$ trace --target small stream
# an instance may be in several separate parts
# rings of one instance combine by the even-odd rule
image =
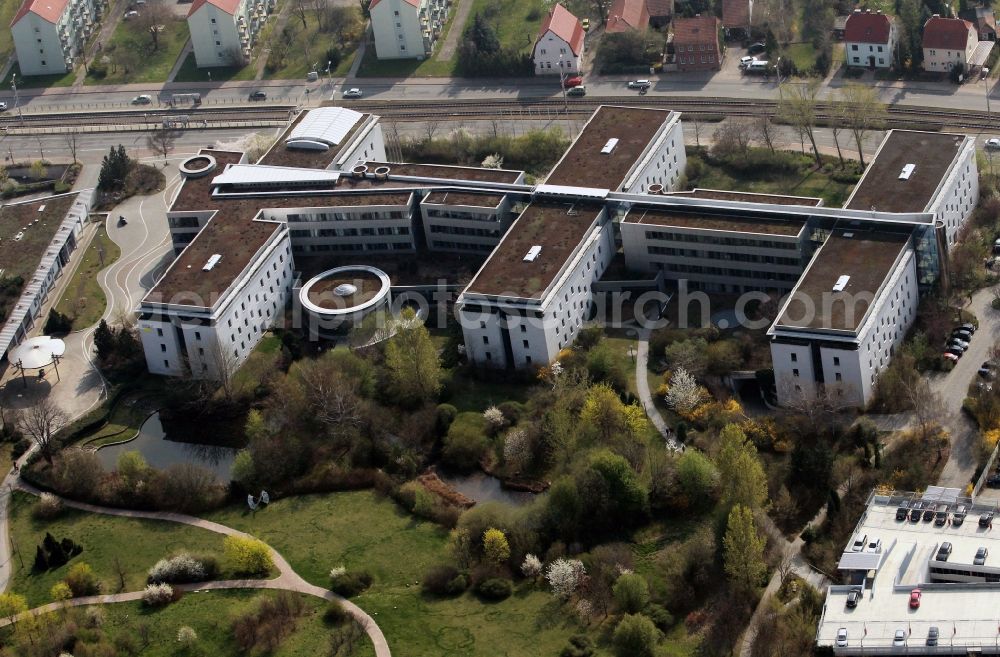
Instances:
[[[192,463],[212,471],[221,481],[229,482],[231,469],[237,450],[232,448],[174,441],[169,439],[163,428],[158,413],[153,413],[143,423],[136,438],[127,442],[100,448],[95,452],[106,470],[114,470],[120,455],[127,451],[138,451],[152,468],[164,469],[177,464]]]
[[[441,480],[459,492],[478,503],[493,501],[501,502],[516,506],[520,506],[530,502],[536,497],[533,493],[506,489],[501,486],[500,480],[481,471],[466,475],[461,475],[444,471],[438,471],[438,475]]]

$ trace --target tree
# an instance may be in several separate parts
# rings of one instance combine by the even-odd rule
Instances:
[[[571,597],[584,580],[586,576],[586,571],[582,562],[578,560],[571,560],[560,558],[552,562],[546,571],[545,576],[555,595],[565,600]]]
[[[180,136],[180,131],[172,128],[160,127],[151,132],[147,137],[147,146],[154,152],[163,156],[165,163],[169,154],[173,149],[177,140]]]
[[[865,164],[863,146],[865,131],[884,128],[887,113],[886,106],[879,101],[877,89],[869,86],[853,83],[841,88],[840,93],[843,105],[843,118],[854,137],[858,150],[860,162],[863,168]]]
[[[127,490],[134,491],[147,477],[149,473],[149,469],[148,465],[140,452],[136,450],[129,450],[120,454],[117,460],[116,469],[123,484]]]
[[[308,29],[307,15],[313,10],[313,6],[312,0],[294,0],[291,4],[291,11],[300,21],[302,25],[302,30],[305,31]]]
[[[63,602],[70,599],[75,596],[67,583],[63,581],[60,581],[53,585],[50,590],[50,597],[57,602]]]
[[[917,437],[925,447],[930,447],[933,439],[938,435],[941,420],[947,415],[947,408],[941,396],[932,390],[927,379],[922,377],[912,382],[906,389],[906,398],[913,410]],[[941,441],[938,441],[937,449],[939,460],[941,456]]]
[[[612,589],[615,600],[620,608],[626,613],[633,614],[642,611],[649,602],[649,587],[644,577],[635,573],[625,573],[619,576]]]
[[[437,351],[425,326],[421,323],[415,322],[415,313],[408,309],[403,312],[402,320],[404,326],[387,343],[385,349],[385,363],[388,375],[388,387],[394,398],[404,404],[413,405],[432,400],[440,391],[442,373]]]
[[[511,550],[506,536],[503,531],[495,528],[489,528],[483,535],[483,550],[485,558],[494,565],[499,567],[510,558]]]
[[[719,481],[719,473],[714,465],[701,451],[692,448],[685,450],[677,462],[677,479],[681,494],[685,497],[683,506],[690,508],[703,508],[714,499]]]
[[[624,426],[624,407],[617,393],[607,383],[600,383],[589,388],[581,413],[581,419],[585,425],[594,427],[604,442],[609,442]]]
[[[18,616],[28,611],[27,601],[25,597],[15,593],[10,592],[0,594],[0,617],[4,618],[10,623],[14,623]]]
[[[703,338],[692,338],[684,340],[675,341],[666,347],[664,353],[668,364],[673,370],[683,369],[695,377],[701,376],[705,372],[706,362],[706,352],[709,346],[707,341]]]
[[[126,79],[141,66],[144,58],[143,50],[140,50],[141,46],[134,42],[127,42],[116,48],[112,55],[112,62],[115,68],[121,68],[123,75]]]
[[[162,0],[147,0],[139,14],[134,20],[137,29],[149,35],[152,48],[154,52],[159,50],[159,36],[165,29],[166,24],[175,20],[170,7]]]
[[[180,645],[183,652],[189,652],[193,650],[196,645],[198,640],[198,636],[195,630],[189,626],[183,626],[178,629],[177,636],[177,641]]]
[[[508,432],[504,438],[503,454],[505,464],[515,472],[518,472],[527,466],[531,459],[530,444],[527,433],[522,429],[515,428]]]
[[[813,154],[817,166],[821,166],[821,159],[815,138],[817,97],[820,89],[820,81],[814,80],[805,84],[785,85],[782,89],[782,94],[778,104],[778,115],[793,128],[803,141],[807,136],[812,146]]]
[[[775,151],[776,133],[776,129],[769,116],[765,114],[762,114],[755,119],[754,125],[756,138],[768,148],[773,154]]]
[[[741,505],[753,510],[760,508],[766,503],[768,497],[767,478],[754,445],[746,437],[743,431],[736,425],[731,424],[724,427],[720,435],[720,447],[716,461],[720,476],[721,500],[727,507]]]
[[[623,527],[642,523],[648,514],[648,493],[629,463],[622,456],[603,449],[592,455],[586,468],[577,473],[575,478],[581,505],[591,516],[589,527],[592,536],[597,537],[620,531]]]
[[[95,595],[100,591],[100,584],[91,566],[83,562],[72,565],[65,579],[68,588],[72,591],[73,597],[81,597]]]
[[[112,146],[108,155],[104,156],[98,180],[98,189],[107,190],[120,189],[132,167],[132,162],[127,154],[123,145],[116,147]]]
[[[535,578],[542,573],[543,568],[540,559],[533,554],[527,553],[521,567],[521,573],[527,578]]]
[[[321,358],[314,360],[305,360],[297,370],[310,406],[315,418],[326,426],[332,434],[339,436],[349,433],[361,426],[363,418],[362,403],[356,391],[356,384],[345,375],[338,362],[331,358]]]
[[[714,142],[711,152],[717,157],[724,158],[738,156],[745,161],[749,161],[750,147],[754,132],[754,125],[749,119],[733,117],[726,120],[717,128],[713,136]]]
[[[465,33],[465,39],[473,44],[477,53],[487,55],[496,53],[500,51],[501,45],[499,39],[495,30],[486,17],[484,13],[477,13],[474,17],[472,24],[467,27]]]
[[[68,422],[68,416],[50,398],[44,398],[34,405],[27,408],[19,415],[20,430],[34,441],[43,457],[51,466],[56,448],[55,434]]]
[[[735,505],[729,514],[727,527],[723,543],[724,549],[724,565],[726,574],[742,593],[749,595],[759,586],[766,572],[764,557],[765,539],[758,533],[752,511],[748,508],[741,505]]]
[[[224,538],[224,553],[226,560],[230,562],[235,572],[242,574],[260,576],[266,576],[273,566],[273,561],[269,547],[260,540],[247,536],[230,535]]]
[[[48,174],[48,168],[44,160],[38,160],[33,162],[30,168],[30,175],[37,180],[42,180],[46,178]]]
[[[684,367],[673,372],[665,399],[666,403],[677,412],[683,415],[691,412],[701,404],[704,398],[704,393],[693,376]]]
[[[626,614],[615,628],[612,638],[615,654],[619,657],[654,657],[660,636],[660,632],[649,618],[641,614]]]

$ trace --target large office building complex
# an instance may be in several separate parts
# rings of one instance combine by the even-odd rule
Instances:
[[[378,117],[342,108],[323,108],[300,115],[259,162],[250,163],[242,153],[207,150],[183,164],[184,182],[166,213],[178,258],[139,307],[139,321],[150,372],[218,377],[220,367],[237,367],[284,309],[295,283],[298,261],[334,258],[330,265],[377,265],[396,256],[423,262],[452,258],[475,263],[467,278],[452,284],[455,315],[463,328],[466,358],[483,367],[531,367],[549,364],[594,314],[594,287],[617,256],[636,277],[682,282],[690,289],[726,293],[765,292],[786,295],[769,333],[779,399],[836,391],[845,403],[863,406],[913,320],[919,294],[947,274],[947,252],[979,197],[974,142],[965,136],[891,130],[844,208],[825,208],[819,199],[702,189],[679,191],[686,164],[681,115],[666,110],[600,106],[546,179],[541,184],[527,185],[523,171],[387,162]]]

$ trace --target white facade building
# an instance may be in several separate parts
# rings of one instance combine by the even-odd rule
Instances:
[[[978,44],[978,34],[974,25],[968,21],[957,18],[942,18],[937,14],[925,22],[922,40],[922,46],[924,58],[923,64],[925,71],[947,73],[958,64],[967,69]]]
[[[196,61],[198,67],[243,66],[248,60],[256,40],[277,0],[195,0],[186,16]]]
[[[856,9],[847,19],[844,32],[845,60],[849,66],[888,69],[895,63],[895,54],[898,44],[898,29],[895,19],[878,11]]]
[[[431,55],[434,44],[441,35],[447,16],[450,3],[448,0],[373,0],[369,8],[376,52],[378,59],[423,59]]]
[[[26,76],[60,74],[65,73],[73,68],[77,56],[82,53],[86,41],[100,20],[100,5],[92,0],[25,0],[11,22],[11,31],[21,74]]]
[[[557,3],[542,24],[533,49],[533,58],[536,75],[545,75],[576,74],[580,71],[584,52],[585,32],[579,19],[562,5]]]

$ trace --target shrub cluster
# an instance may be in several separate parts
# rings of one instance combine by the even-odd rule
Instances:
[[[81,554],[84,548],[69,538],[64,538],[60,541],[56,540],[51,534],[47,532],[42,544],[37,546],[33,570],[37,572],[43,572],[50,569],[58,568],[65,564],[73,557]]]
[[[147,585],[143,591],[142,597],[142,601],[146,606],[155,607],[164,606],[173,600],[174,593],[173,589],[169,584],[163,583]]]
[[[331,590],[341,596],[347,598],[353,597],[359,594],[371,586],[373,579],[371,575],[366,571],[346,571],[335,576],[331,577]]]
[[[213,579],[218,575],[218,564],[213,557],[196,557],[186,553],[181,553],[174,556],[159,560],[148,572],[148,581],[152,583],[189,583],[205,581]]]
[[[494,601],[499,601],[508,598],[513,592],[513,587],[512,583],[509,579],[501,578],[491,578],[480,581],[476,586],[476,593],[483,599]]]
[[[422,588],[425,593],[440,596],[453,596],[461,594],[468,586],[468,576],[450,565],[444,564],[432,567],[423,578]]]

